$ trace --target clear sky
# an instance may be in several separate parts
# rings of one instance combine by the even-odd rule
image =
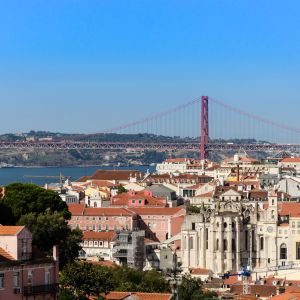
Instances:
[[[0,99],[1,107],[0,132],[24,132],[32,129],[68,132],[98,132],[172,107],[206,94],[240,108],[300,128],[300,0],[280,0],[181,0],[48,0],[0,0]]]

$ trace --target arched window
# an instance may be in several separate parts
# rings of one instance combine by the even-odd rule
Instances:
[[[273,209],[271,212],[271,218],[274,219],[275,217],[275,213]]]
[[[236,250],[236,248],[235,239],[232,239],[232,252],[235,252]]]
[[[296,244],[296,259],[299,260],[300,260],[300,244],[298,241]]]
[[[228,247],[227,246],[227,241],[225,238],[223,241],[223,250],[226,251],[227,251]]]
[[[220,250],[219,249],[219,239],[216,239],[216,251]]]
[[[186,249],[187,249],[187,238],[188,237],[184,236],[183,244],[183,248]]]
[[[264,238],[262,237],[260,237],[260,250],[263,250],[264,248]]]
[[[194,247],[194,241],[193,237],[190,237],[190,249],[193,249]]]
[[[285,243],[284,243],[280,245],[280,259],[287,259],[287,247]]]

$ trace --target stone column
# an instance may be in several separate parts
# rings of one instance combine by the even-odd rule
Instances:
[[[224,252],[223,241],[224,237],[223,230],[224,230],[223,225],[223,219],[221,216],[219,219],[218,217],[219,227],[216,229],[218,230],[218,234],[217,234],[219,241],[219,249],[217,253],[217,272],[222,273],[224,273]]]
[[[224,271],[232,271],[233,268],[232,263],[232,256],[233,258],[232,251],[232,238],[233,234],[232,231],[233,229],[231,225],[229,227],[229,224],[232,224],[232,220],[229,218],[226,220],[228,225],[227,226],[227,231],[226,235],[227,241],[227,270]]]
[[[206,257],[205,253],[206,255],[206,249],[205,251],[206,245],[206,240],[205,227],[205,223],[203,223],[203,225],[201,229],[201,248],[200,255],[201,261],[200,259],[201,263],[201,267],[204,268],[206,267]]]
[[[238,272],[241,268],[241,231],[240,221],[238,217],[235,219],[236,227],[236,269]]]

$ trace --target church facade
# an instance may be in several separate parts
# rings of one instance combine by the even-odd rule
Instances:
[[[212,270],[216,274],[222,274],[228,271],[240,271],[243,267],[250,266],[251,269],[261,270],[270,269],[275,267],[299,264],[300,260],[300,233],[297,229],[298,223],[300,228],[300,213],[298,218],[296,211],[300,212],[300,207],[300,203],[292,203],[293,209],[291,213],[287,208],[291,203],[278,203],[278,197],[275,192],[269,193],[268,202],[252,202],[242,200],[238,192],[233,191],[229,191],[214,201],[214,202],[209,208],[202,206],[200,208],[200,213],[191,213],[187,215],[182,225],[182,246],[181,244],[182,266],[183,270],[187,271],[192,268],[203,268]]]

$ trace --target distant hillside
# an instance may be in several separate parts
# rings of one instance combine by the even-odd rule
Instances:
[[[18,166],[63,166],[86,165],[114,165],[118,164],[125,165],[141,165],[162,162],[164,159],[172,157],[184,157],[199,158],[199,152],[181,151],[164,152],[154,151],[137,151],[131,152],[116,150],[112,151],[104,150],[40,150],[10,149],[2,149],[0,152],[0,161]],[[67,140],[88,141],[128,142],[197,142],[200,138],[185,138],[164,136],[144,133],[145,134],[96,134],[90,135],[57,133],[42,131],[30,131],[29,133],[17,134],[6,134],[0,135],[0,141],[52,140],[57,141]],[[227,143],[232,142],[240,144],[245,143],[256,143],[257,141],[253,139],[246,139],[242,140],[236,139],[228,140],[215,140],[215,142]],[[227,156],[233,155],[233,152],[225,153],[211,153],[211,159],[218,161]],[[261,153],[250,154],[260,158],[265,155]]]

